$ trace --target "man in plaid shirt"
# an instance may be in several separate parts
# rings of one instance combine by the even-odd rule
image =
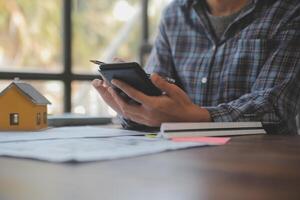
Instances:
[[[163,122],[203,122],[262,121],[268,132],[274,133],[297,134],[295,117],[299,111],[300,79],[300,4],[298,0],[175,0],[166,8],[161,21],[157,38],[146,68],[147,72],[154,73],[151,77],[152,82],[166,94],[158,97],[147,96],[117,79],[112,83],[142,105],[133,105],[125,102],[106,84],[99,80],[94,80],[93,84],[106,102],[124,118],[127,126],[138,128],[143,126],[158,127]],[[177,85],[167,83],[161,76],[171,77],[176,80]]]

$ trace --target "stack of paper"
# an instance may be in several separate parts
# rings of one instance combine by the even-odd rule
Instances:
[[[165,138],[180,137],[188,137],[209,136],[226,136],[241,135],[262,134],[266,134],[266,133],[262,126],[261,122],[212,122],[208,123],[163,123],[161,126],[161,130],[160,134]]]

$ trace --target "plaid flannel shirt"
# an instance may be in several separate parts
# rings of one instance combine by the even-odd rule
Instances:
[[[214,122],[249,121],[262,121],[269,132],[291,134],[297,133],[295,117],[299,111],[300,77],[300,0],[253,0],[248,9],[240,14],[229,26],[221,38],[217,39],[204,12],[195,11],[195,4],[205,0],[174,0],[165,10],[159,28],[157,37],[146,67],[148,73],[156,72],[162,75],[174,78],[195,104],[207,108]]]

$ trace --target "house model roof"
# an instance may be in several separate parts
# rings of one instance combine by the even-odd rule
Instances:
[[[23,82],[15,81],[14,81],[5,89],[0,93],[0,96],[4,94],[5,92],[6,91],[12,87],[15,86],[26,96],[30,99],[33,103],[41,105],[51,104],[51,102],[40,93],[33,87],[29,84]]]

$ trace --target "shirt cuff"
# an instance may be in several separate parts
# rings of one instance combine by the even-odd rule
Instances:
[[[243,121],[249,121],[249,118],[248,120],[245,118],[244,117],[241,119],[242,114],[241,113],[239,110],[231,108],[232,109],[225,108],[218,106],[214,107],[205,107],[203,108],[207,109],[210,114],[211,118],[213,122],[226,122]]]

